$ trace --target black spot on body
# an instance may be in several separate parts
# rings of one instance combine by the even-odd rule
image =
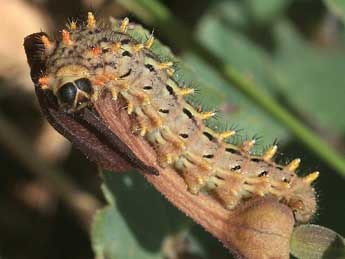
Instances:
[[[124,39],[119,42],[123,45],[126,45],[130,43],[130,39]]]
[[[176,96],[174,91],[172,87],[170,85],[166,85],[166,88],[170,95]]]
[[[215,156],[212,154],[206,154],[208,155],[203,155],[203,157],[209,159],[211,159]]]
[[[251,158],[251,161],[256,162],[258,162],[262,160],[258,158],[257,158]]]
[[[203,132],[203,135],[207,137],[210,141],[213,141],[214,137],[209,133],[207,132]]]
[[[132,57],[132,55],[129,51],[125,50],[127,51],[122,52],[122,56],[125,56]]]
[[[268,174],[268,172],[267,171],[263,171],[257,176],[260,177],[267,176]]]
[[[283,177],[282,181],[286,183],[289,183],[289,180],[287,178]]]
[[[233,154],[239,154],[239,151],[235,149],[231,148],[226,148],[225,151]]]
[[[189,117],[187,118],[193,119],[194,118],[193,114],[188,110],[189,109],[183,108],[183,113],[187,115]]]
[[[167,114],[169,113],[169,110],[167,109],[159,109],[159,112]]]
[[[145,64],[145,66],[148,70],[149,69],[150,72],[156,71],[155,70],[154,68],[153,65],[149,64]]]
[[[146,90],[152,90],[152,86],[144,86],[143,89]]]
[[[132,70],[133,69],[129,69],[128,72],[120,76],[121,79],[127,77],[131,74]]]
[[[239,165],[237,165],[231,168],[232,171],[236,171],[241,169],[241,166]]]

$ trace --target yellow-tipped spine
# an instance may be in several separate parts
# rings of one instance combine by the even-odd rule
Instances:
[[[274,145],[272,146],[266,150],[266,152],[262,155],[262,159],[267,162],[271,161],[271,160],[276,153],[277,151],[277,147],[278,149],[277,145]]]
[[[126,32],[128,28],[129,23],[129,19],[127,17],[123,19],[121,23],[119,31],[123,33],[127,33]]]
[[[303,178],[303,182],[304,182],[310,185],[311,184],[319,177],[319,173],[320,172],[316,171],[312,173],[311,173],[304,177]]]
[[[95,28],[96,26],[96,20],[92,12],[88,12],[87,24],[87,28],[91,30]]]
[[[289,171],[293,172],[296,171],[296,170],[299,166],[301,161],[299,158],[292,160],[289,164],[284,167]]]

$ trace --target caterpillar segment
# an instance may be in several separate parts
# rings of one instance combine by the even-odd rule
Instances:
[[[173,61],[161,61],[151,49],[154,42],[152,33],[145,42],[138,42],[127,33],[131,28],[128,18],[121,20],[118,31],[98,26],[94,15],[89,11],[86,26],[77,27],[77,23],[70,23],[67,29],[62,31],[61,40],[51,41],[44,35],[41,39],[46,60],[46,73],[39,80],[42,89],[53,91],[62,110],[72,113],[94,103],[104,91],[110,92],[114,102],[123,99],[127,102],[125,107],[132,121],[132,132],[144,138],[156,151],[158,164],[163,167],[170,167],[177,171],[183,178],[189,191],[195,195],[202,191],[207,191],[227,208],[232,209],[242,202],[255,196],[271,195],[291,207],[298,222],[308,222],[316,210],[316,196],[312,184],[320,173],[315,172],[301,178],[295,174],[301,159],[296,159],[284,166],[274,163],[274,157],[277,151],[277,145],[270,146],[262,155],[253,155],[251,151],[255,144],[255,139],[247,140],[238,145],[227,143],[237,132],[231,130],[222,132],[215,131],[205,125],[205,121],[214,116],[215,111],[201,111],[186,101],[184,97],[194,93],[195,89],[182,86],[173,78]]]

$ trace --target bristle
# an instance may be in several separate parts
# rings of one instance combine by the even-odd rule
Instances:
[[[76,21],[71,21],[69,24],[69,29],[72,31],[76,31],[77,29],[77,25]]]
[[[140,43],[138,44],[137,44],[133,46],[133,50],[134,52],[138,52],[143,49],[144,49],[144,44]]]
[[[145,43],[145,48],[150,49],[152,46],[154,42],[154,38],[152,33],[149,38]]]
[[[131,114],[132,113],[134,108],[133,103],[129,102],[128,102],[127,106],[127,110],[128,114]]]
[[[253,140],[247,140],[242,142],[239,147],[241,150],[242,151],[246,153],[249,153],[250,151],[254,146],[256,142],[255,139],[251,139]]]
[[[67,45],[71,45],[72,43],[71,39],[70,38],[70,33],[66,30],[62,30],[62,39],[63,43]]]
[[[262,159],[267,162],[271,161],[271,160],[276,153],[277,151],[277,145],[274,145],[269,148],[267,150],[262,156]]]
[[[173,62],[172,62],[168,61],[170,62],[165,62],[161,63],[158,65],[158,69],[167,69],[172,67],[173,66]]]
[[[301,161],[299,158],[292,160],[289,164],[284,167],[289,171],[293,172],[296,171],[296,170],[299,166]]]
[[[169,76],[172,77],[174,75],[175,71],[175,69],[173,68],[168,68],[166,71]]]
[[[189,95],[194,93],[194,88],[180,88],[180,89],[179,93],[183,96]]]
[[[96,26],[96,20],[92,12],[88,12],[87,24],[87,28],[91,30],[95,28]]]
[[[129,23],[129,19],[127,17],[123,19],[121,23],[119,31],[123,33],[125,33],[127,31]]]
[[[140,128],[140,132],[139,135],[143,137],[144,136],[146,135],[147,131],[147,127],[143,126]]]
[[[221,141],[227,138],[229,138],[235,135],[236,133],[236,131],[225,131],[223,132],[222,132],[218,134],[218,137],[220,140]]]
[[[318,171],[314,171],[316,172],[311,173],[304,177],[303,176],[303,181],[308,184],[310,185],[311,184],[318,178],[319,174],[319,172]]]
[[[121,43],[119,42],[116,43],[111,46],[111,48],[113,52],[117,52],[121,47]]]
[[[203,120],[206,120],[214,116],[215,116],[215,112],[211,111],[210,112],[206,112],[198,113],[198,117]]]

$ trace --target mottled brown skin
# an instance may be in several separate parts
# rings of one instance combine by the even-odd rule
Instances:
[[[232,133],[225,134],[217,132],[205,126],[204,120],[211,117],[212,113],[203,113],[198,111],[185,101],[184,96],[192,91],[179,85],[173,78],[170,64],[161,62],[151,50],[148,44],[138,42],[125,33],[128,27],[124,21],[120,26],[122,31],[114,31],[108,28],[100,28],[89,20],[87,26],[64,31],[63,39],[48,43],[46,38],[41,40],[45,43],[42,51],[46,73],[40,81],[43,88],[51,90],[56,95],[61,108],[67,112],[72,113],[91,105],[107,91],[111,92],[114,103],[120,98],[126,101],[125,107],[131,117],[133,133],[142,136],[156,151],[158,164],[162,167],[169,167],[179,172],[184,179],[190,192],[196,194],[203,189],[208,191],[228,209],[234,208],[242,201],[257,196],[272,196],[285,203],[293,210],[296,220],[300,222],[308,221],[316,210],[315,192],[311,185],[311,178],[299,178],[294,172],[297,167],[289,165],[282,167],[271,160],[270,150],[261,156],[253,156],[249,153],[254,141],[246,141],[238,146],[227,143],[224,136],[230,137]],[[76,87],[79,79],[86,79],[93,89],[85,91]],[[67,87],[70,92],[62,90]]]

